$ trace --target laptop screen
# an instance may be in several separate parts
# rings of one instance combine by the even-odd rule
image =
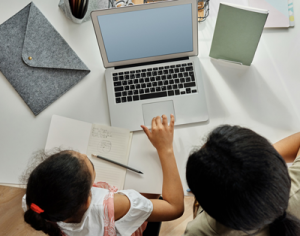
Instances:
[[[107,54],[108,62],[116,62],[128,60],[180,53],[189,52],[193,51],[192,13],[192,4],[188,4],[157,8],[144,10],[97,16],[100,27],[105,49]]]

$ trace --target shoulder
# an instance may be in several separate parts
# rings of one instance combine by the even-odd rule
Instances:
[[[300,187],[300,156],[298,156],[293,163],[288,169],[291,180],[291,190],[290,192],[291,196],[297,192],[299,191]]]
[[[57,222],[57,223],[62,230],[68,235],[99,235],[103,234],[104,230],[104,225],[103,216],[104,210],[103,203],[105,198],[109,192],[107,189],[96,188],[92,187],[91,190],[92,198],[91,203],[89,207],[83,216],[81,222],[79,223],[73,223]]]
[[[91,193],[92,197],[91,202],[89,209],[90,213],[93,215],[99,215],[103,214],[104,209],[105,205],[110,205],[107,203],[113,202],[113,196],[110,196],[110,193],[108,189],[93,187],[91,189]],[[109,196],[111,199],[111,201],[109,201]]]
[[[300,212],[296,209],[299,209],[300,205],[300,156],[298,156],[293,163],[289,168],[289,173],[291,180],[291,186],[289,203],[288,212],[289,212],[300,219]]]
[[[95,187],[92,187],[91,189],[92,199],[92,203],[102,202],[100,201],[103,200],[106,195],[109,194],[109,190],[107,189]]]
[[[212,218],[205,212],[202,210],[203,211],[198,211],[198,215],[192,221],[188,223],[185,231],[184,236],[206,236],[211,235],[209,236],[217,235],[215,229],[212,227],[216,225],[216,221]],[[213,224],[212,226],[210,224],[210,223]]]
[[[22,198],[22,208],[25,213],[27,210],[26,197],[26,193]]]
[[[194,220],[188,223],[184,236],[215,236],[219,235],[234,236],[240,236],[245,235],[244,232],[236,230],[231,229],[219,223],[206,212],[204,211],[203,211],[198,214]],[[268,232],[268,228],[264,228],[261,232],[255,235],[260,236],[265,236],[269,235]]]
[[[130,235],[136,231],[148,218],[152,212],[153,208],[152,202],[148,199],[141,195],[141,194],[134,190],[122,190],[117,192],[117,194],[121,194],[126,196],[127,198],[126,200],[129,207],[126,211],[121,218],[116,221],[115,222],[115,226],[118,232],[122,235]],[[116,206],[120,203],[115,202],[115,206]]]
[[[134,190],[121,190],[116,193],[118,193],[124,195],[129,199],[130,203],[130,210],[137,210],[147,212],[151,211],[151,213],[153,209],[153,205],[151,201],[143,196],[138,192]]]

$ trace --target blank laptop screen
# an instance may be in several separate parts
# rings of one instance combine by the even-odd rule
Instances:
[[[157,56],[188,52],[193,51],[192,18],[192,4],[184,4],[186,5],[181,5],[136,11],[98,16],[98,19],[105,48],[108,60],[108,62],[113,62]]]

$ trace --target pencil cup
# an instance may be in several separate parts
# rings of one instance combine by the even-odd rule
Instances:
[[[69,0],[60,0],[59,4],[58,5],[65,15],[68,18],[73,22],[79,24],[87,21],[90,20],[90,15],[91,11],[109,8],[109,0],[80,0],[86,3],[86,7],[81,8],[79,12],[78,10],[73,8],[73,12],[72,12]],[[77,0],[76,1],[74,0],[73,3],[77,2]]]
[[[200,22],[205,21],[209,14],[209,0],[198,0],[198,21]]]

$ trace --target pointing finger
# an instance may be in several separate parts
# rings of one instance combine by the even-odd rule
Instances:
[[[174,128],[175,118],[173,114],[171,114],[170,117],[171,118],[170,125],[171,128]]]
[[[168,125],[168,120],[166,115],[164,115],[162,116],[163,122],[162,123],[164,126]]]
[[[155,116],[152,120],[152,129],[155,128],[156,128],[156,120],[155,122],[156,117]]]
[[[155,119],[157,127],[158,126],[160,126],[162,124],[161,119],[160,115],[159,117],[158,115]]]

